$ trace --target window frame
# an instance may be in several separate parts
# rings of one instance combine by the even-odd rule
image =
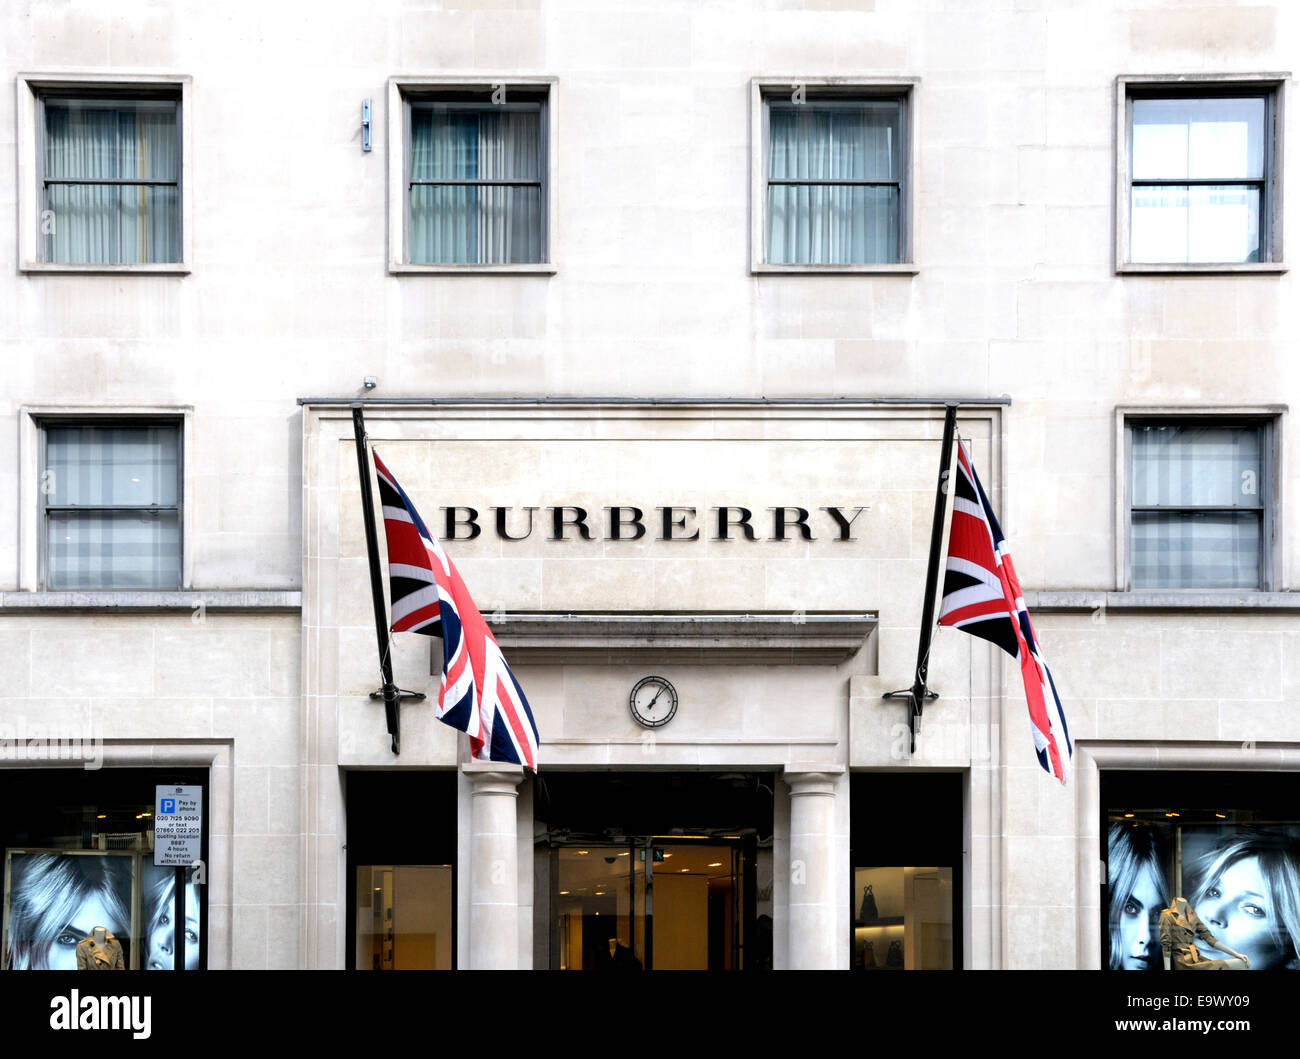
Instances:
[[[58,406],[54,407],[26,407],[20,411],[20,491],[19,588],[23,591],[86,594],[112,593],[116,595],[150,593],[171,594],[188,590],[191,584],[192,559],[190,546],[193,516],[189,499],[193,486],[187,454],[192,447],[192,409],[188,407],[134,407],[115,409]],[[177,519],[179,538],[179,583],[173,587],[137,588],[112,587],[59,589],[50,588],[48,562],[48,506],[41,486],[47,465],[46,454],[47,433],[50,428],[80,426],[102,427],[151,425],[175,427],[178,441]]]
[[[557,78],[549,76],[503,76],[495,78],[478,75],[389,78],[387,89],[388,272],[392,274],[552,274],[556,272],[554,186],[556,138],[554,114]],[[511,92],[526,93],[530,102],[540,102],[542,155],[539,161],[541,188],[541,262],[502,263],[412,263],[409,250],[409,192],[411,149],[411,104],[426,101],[455,102],[458,95],[468,104],[477,101],[471,98],[504,88],[508,103]]]
[[[1116,537],[1117,545],[1116,582],[1118,590],[1126,592],[1216,595],[1236,593],[1259,593],[1277,591],[1282,560],[1282,517],[1281,432],[1285,406],[1248,406],[1244,407],[1123,407],[1116,410]],[[1268,491],[1262,498],[1260,569],[1260,580],[1256,586],[1233,588],[1208,588],[1197,586],[1134,588],[1132,584],[1133,467],[1132,460],[1133,426],[1165,421],[1171,425],[1228,426],[1255,426],[1261,429],[1261,491]],[[1169,506],[1169,511],[1190,510],[1185,507]]]
[[[193,203],[189,188],[192,162],[191,79],[188,75],[167,74],[161,75],[94,74],[69,73],[45,74],[18,74],[17,79],[17,130],[19,232],[18,265],[21,272],[183,274],[191,272],[193,256]],[[45,261],[39,225],[45,200],[44,171],[44,99],[59,98],[142,100],[174,99],[177,106],[177,132],[179,159],[177,186],[179,200],[180,260],[175,262],[141,263],[65,263]]]
[[[1283,172],[1286,87],[1291,74],[1121,75],[1115,79],[1115,125],[1116,162],[1113,203],[1115,215],[1115,270],[1117,274],[1281,273],[1288,270],[1283,254]],[[1130,261],[1132,178],[1132,100],[1213,97],[1262,97],[1265,102],[1264,173],[1261,185],[1261,256],[1268,259],[1255,262],[1144,263]],[[1253,179],[1218,183],[1255,183]]]
[[[765,78],[753,78],[750,83],[750,274],[916,274],[919,270],[915,256],[916,211],[914,190],[917,182],[917,91],[921,80],[917,77],[859,78],[810,77]],[[810,99],[891,100],[901,103],[901,164],[899,180],[899,258],[898,262],[846,264],[789,264],[768,262],[768,234],[769,98],[791,95],[798,87],[807,90]]]

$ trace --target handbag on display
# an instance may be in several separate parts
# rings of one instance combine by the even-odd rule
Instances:
[[[875,956],[873,942],[870,940],[866,940],[863,955],[862,966],[864,969],[869,968],[874,968],[878,965]]]
[[[864,923],[873,923],[879,919],[879,915],[871,884],[866,884],[861,904],[859,920]]]
[[[892,968],[900,968],[904,966],[904,961],[901,941],[896,939],[890,942],[886,957],[885,966]]]

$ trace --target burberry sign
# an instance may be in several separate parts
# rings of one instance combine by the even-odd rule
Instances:
[[[466,506],[443,506],[444,541],[469,541],[492,529],[500,540],[523,541],[536,533],[552,540],[637,540],[652,534],[661,541],[695,541],[704,536],[714,540],[855,540],[854,526],[870,505],[809,508],[786,506],[753,509],[741,506],[662,506],[646,509],[629,505],[608,506],[598,509],[566,505],[560,506],[496,506],[482,510]]]

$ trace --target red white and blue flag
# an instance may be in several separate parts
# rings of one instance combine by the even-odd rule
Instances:
[[[1064,784],[1072,750],[1064,713],[1048,667],[1043,661],[1004,536],[974,469],[964,443],[959,443],[952,520],[939,624],[957,628],[996,644],[1019,662],[1027,700],[1035,748],[1041,766]]]
[[[444,659],[437,709],[438,719],[468,734],[473,757],[482,760],[513,762],[536,771],[539,739],[536,726],[525,696],[459,574],[379,455],[374,453],[388,549],[392,632],[411,631],[442,638]]]

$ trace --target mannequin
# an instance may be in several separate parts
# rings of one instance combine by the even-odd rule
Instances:
[[[1192,970],[1247,970],[1250,965],[1248,958],[1218,941],[1184,897],[1178,896],[1160,913],[1159,928],[1165,969]],[[1199,937],[1206,945],[1223,952],[1232,958],[1224,960],[1207,960],[1198,950],[1195,943]]]
[[[124,970],[125,966],[122,948],[114,935],[103,926],[95,926],[87,936],[76,946],[77,970]]]

